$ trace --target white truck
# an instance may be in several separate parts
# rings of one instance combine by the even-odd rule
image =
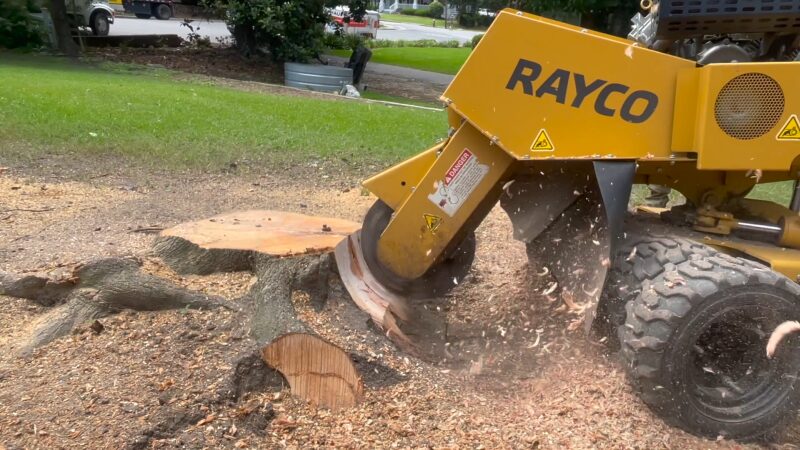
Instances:
[[[369,38],[377,38],[378,29],[380,28],[380,14],[376,11],[367,10],[362,20],[357,22],[353,20],[345,20],[349,15],[349,8],[346,6],[336,6],[338,7],[328,9],[328,13],[330,14],[332,21],[346,33],[360,35]]]
[[[109,34],[110,26],[114,22],[115,16],[115,11],[106,1],[92,0],[65,0],[67,14],[71,27],[78,29],[89,28],[94,36],[106,36]]]

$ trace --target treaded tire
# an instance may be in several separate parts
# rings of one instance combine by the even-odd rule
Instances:
[[[618,246],[612,259],[612,263],[607,276],[605,286],[601,295],[593,328],[601,335],[608,338],[608,346],[616,350],[619,346],[617,329],[625,323],[626,314],[625,305],[637,297],[645,280],[653,279],[662,273],[666,264],[678,264],[689,260],[691,255],[709,255],[710,248],[688,239],[644,234],[632,230]]]
[[[90,25],[93,35],[103,37],[108,36],[110,28],[110,17],[108,13],[104,11],[100,11],[94,13],[91,17],[91,21]]]
[[[169,20],[172,16],[172,9],[166,4],[162,3],[157,5],[153,7],[153,15],[159,20]]]
[[[642,282],[642,290],[626,306],[626,323],[619,328],[619,338],[630,378],[644,401],[667,422],[699,435],[747,440],[770,437],[778,432],[795,418],[800,401],[798,340],[794,339],[785,342],[773,360],[766,360],[765,349],[770,332],[782,321],[800,319],[800,287],[785,277],[758,263],[724,254],[684,239],[672,239],[676,245],[670,251],[677,263],[672,263],[664,252],[644,253],[624,272]]]

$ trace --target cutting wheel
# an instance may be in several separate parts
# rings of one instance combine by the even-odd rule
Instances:
[[[461,282],[469,272],[474,259],[476,244],[474,231],[467,234],[458,246],[447,254],[445,258],[430,268],[426,274],[416,280],[408,280],[394,274],[379,261],[377,255],[378,240],[390,221],[394,211],[382,201],[378,199],[366,214],[361,232],[361,248],[365,261],[376,280],[388,289],[402,295],[420,298],[440,296],[446,293]]]

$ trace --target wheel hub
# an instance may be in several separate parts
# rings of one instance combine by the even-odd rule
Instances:
[[[754,413],[767,404],[786,395],[792,384],[783,379],[789,363],[786,353],[773,360],[766,357],[766,345],[769,331],[775,326],[773,317],[767,317],[762,308],[752,306],[722,312],[701,331],[693,347],[693,365],[688,375],[689,386],[698,405],[711,417],[730,419],[737,409]]]

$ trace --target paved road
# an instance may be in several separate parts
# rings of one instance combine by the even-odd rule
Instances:
[[[394,77],[425,82],[431,84],[437,85],[443,88],[447,87],[453,79],[454,75],[445,74],[392,65],[368,62],[365,73],[370,74],[388,75]],[[332,65],[342,66],[348,60],[345,58],[329,55],[324,56],[330,61]]]
[[[405,23],[383,22],[383,27],[379,30],[378,38],[393,40],[410,40],[431,39],[439,41],[457,40],[464,43],[480,32],[464,30],[449,30]],[[177,34],[185,39],[189,35],[189,29],[181,25],[182,20],[174,19],[163,21],[152,18],[148,20],[123,17],[117,17],[110,31],[111,35]],[[192,26],[199,26],[198,32],[203,36],[209,36],[212,42],[229,37],[230,34],[224,22],[220,21],[211,21],[197,20],[192,22]]]
[[[173,19],[164,21],[155,19],[141,19],[122,17],[117,17],[114,24],[111,25],[110,32],[111,36],[126,35],[174,34],[177,34],[183,38],[187,38],[190,31],[187,27],[181,25],[183,19]],[[225,23],[221,21],[213,21],[195,20],[191,25],[199,28],[198,33],[204,36],[209,36],[213,44],[217,42],[217,38],[226,38],[231,36]]]
[[[473,36],[482,33],[477,31],[464,30],[458,29],[454,30],[441,28],[436,28],[415,24],[406,23],[386,22],[382,22],[382,28],[378,31],[378,39],[401,40],[428,40],[430,39],[442,42],[452,40],[457,40],[462,43],[470,41]]]

